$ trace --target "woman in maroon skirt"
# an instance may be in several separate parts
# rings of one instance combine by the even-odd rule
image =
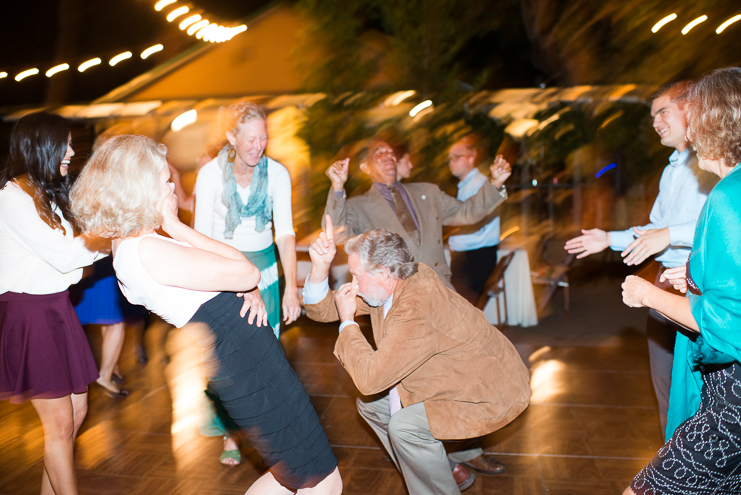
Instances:
[[[84,237],[75,237],[68,202],[69,187],[68,167],[74,152],[71,147],[70,123],[60,116],[37,112],[20,118],[11,135],[9,157],[0,175],[0,399],[18,403],[30,400],[41,420],[45,440],[41,495],[77,494],[73,455],[74,440],[87,412],[87,386],[98,378],[98,372],[85,334],[69,300],[68,287],[81,279],[82,267],[92,264],[99,253],[87,250]]]

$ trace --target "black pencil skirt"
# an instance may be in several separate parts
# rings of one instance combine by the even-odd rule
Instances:
[[[232,420],[238,425],[267,464],[277,481],[291,490],[313,487],[334,471],[337,462],[308,395],[286,359],[283,351],[270,326],[257,327],[238,315],[244,301],[234,294],[224,292],[202,305],[189,322],[204,323],[211,329],[198,340],[204,352],[203,367],[214,391],[219,397]]]

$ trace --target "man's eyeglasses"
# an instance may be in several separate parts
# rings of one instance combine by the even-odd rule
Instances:
[[[448,156],[448,161],[451,162],[459,160],[459,159],[464,157],[473,156],[469,154],[451,154],[449,155]]]

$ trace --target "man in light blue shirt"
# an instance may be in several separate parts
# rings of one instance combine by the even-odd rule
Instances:
[[[708,194],[717,181],[716,177],[698,168],[696,157],[685,138],[687,129],[686,114],[687,82],[679,82],[661,89],[653,99],[651,110],[654,128],[660,136],[662,145],[676,149],[661,177],[658,194],[649,216],[650,224],[621,231],[606,232],[599,229],[583,230],[583,235],[567,241],[565,248],[570,253],[579,253],[577,259],[602,251],[608,247],[621,253],[627,265],[637,265],[656,253],[656,260],[662,264],[655,281],[657,285],[667,288],[659,283],[659,278],[664,269],[677,267],[686,264],[692,245],[696,223]],[[665,433],[673,356],[674,338],[679,327],[653,310],[648,314],[647,335],[652,378],[658,402],[662,433]]]
[[[500,239],[500,220],[498,210],[496,210],[476,224],[461,228],[462,234],[449,236],[448,243],[451,253],[452,284],[458,293],[475,305],[484,288],[485,284],[497,264],[497,250]],[[463,201],[475,195],[488,179],[476,166],[477,160],[476,147],[471,137],[465,137],[452,145],[447,156],[452,175],[459,179],[457,199]]]

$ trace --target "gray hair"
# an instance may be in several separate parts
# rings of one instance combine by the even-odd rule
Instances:
[[[358,254],[363,268],[367,272],[378,272],[384,267],[388,268],[391,276],[398,280],[404,280],[418,272],[418,265],[401,236],[384,229],[368,230],[361,234],[346,241],[345,249],[348,254]]]

